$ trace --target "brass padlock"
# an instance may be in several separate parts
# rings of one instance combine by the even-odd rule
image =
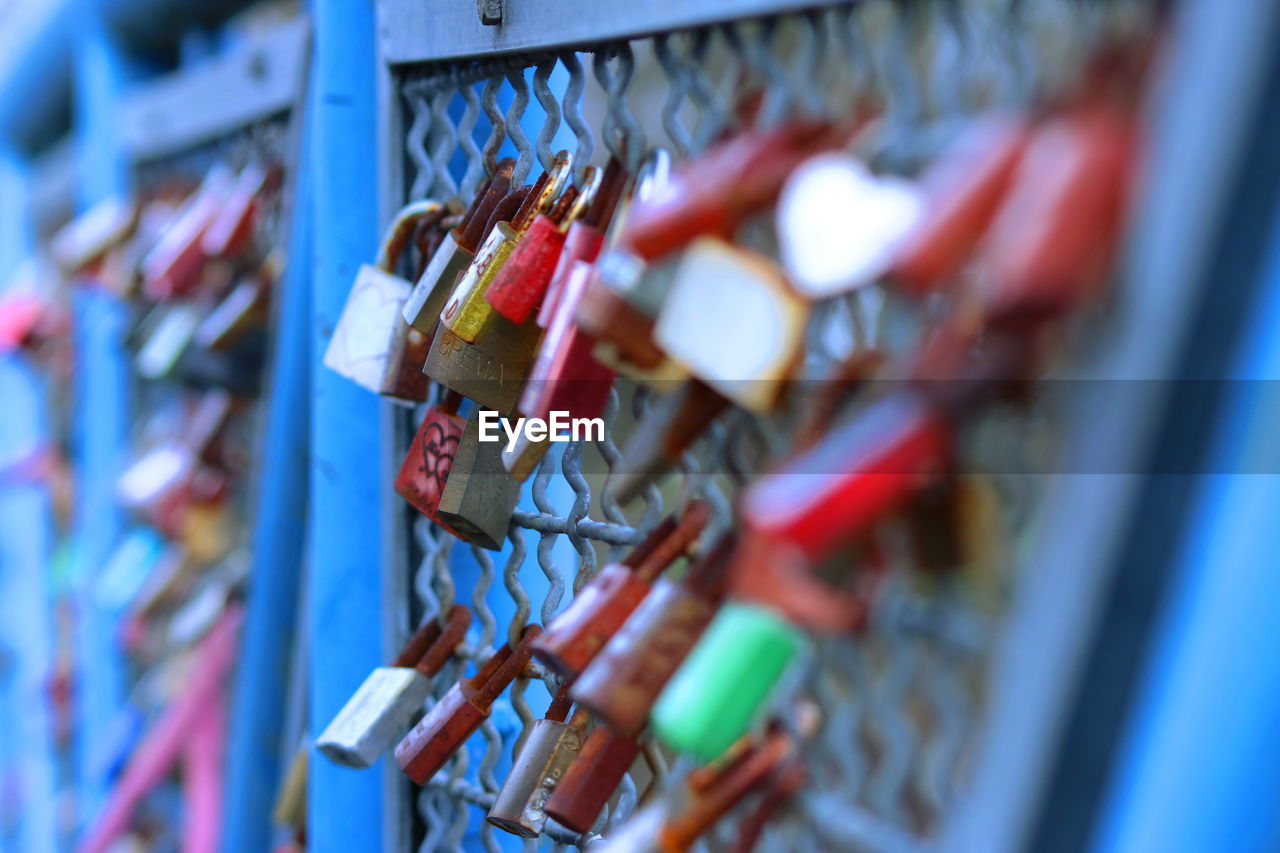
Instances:
[[[570,704],[567,687],[562,687],[553,700],[544,718],[534,723],[486,818],[488,822],[510,833],[527,838],[536,837],[541,833],[547,819],[545,805],[559,781],[582,748],[590,718],[584,711],[576,713],[571,723],[565,723]]]
[[[467,421],[437,507],[436,515],[443,524],[467,541],[490,550],[500,550],[506,537],[512,514],[520,497],[520,485],[505,469],[502,463],[502,441],[480,441],[480,416],[483,410],[477,409]]]
[[[317,739],[316,746],[330,760],[341,765],[358,768],[370,767],[402,737],[430,694],[433,678],[442,669],[465,634],[471,618],[470,609],[455,604],[443,625],[433,618],[418,630],[390,666],[379,667],[370,674]]]
[[[512,157],[499,162],[494,174],[480,190],[458,226],[446,233],[414,287],[403,308],[404,319],[423,334],[430,334],[459,277],[471,263],[485,234],[487,223],[500,201],[509,194],[512,174],[516,162]]]
[[[509,222],[498,222],[489,233],[472,263],[463,274],[440,315],[441,325],[465,341],[474,343],[493,318],[499,315],[485,297],[489,288],[537,216],[548,212],[564,188],[572,171],[572,158],[567,151],[561,151],[553,167],[541,176],[514,219]]]
[[[375,265],[362,265],[324,355],[324,365],[364,387],[381,394],[410,402],[421,402],[426,399],[427,385],[417,371],[427,352],[428,341],[425,335],[409,326],[402,317],[402,307],[412,288],[409,282],[392,273],[402,251],[419,222],[429,217],[442,219],[448,209],[435,201],[423,201],[409,205],[398,213],[389,227]]]

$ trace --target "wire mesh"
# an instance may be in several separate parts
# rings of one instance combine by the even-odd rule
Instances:
[[[538,54],[486,57],[398,70],[406,109],[407,199],[472,197],[480,177],[507,153],[518,158],[517,180],[550,163],[555,147],[575,149],[577,169],[613,154],[633,168],[656,145],[684,160],[739,126],[772,124],[796,115],[850,116],[861,102],[883,104],[883,118],[860,152],[882,168],[913,175],[969,117],[994,109],[1020,109],[1046,80],[1069,71],[1105,27],[1121,26],[1140,4],[1002,3],[972,1],[934,4],[871,2]],[[959,576],[941,578],[914,571],[900,530],[886,533],[887,574],[863,634],[819,639],[787,689],[824,710],[820,732],[804,746],[811,783],[765,831],[763,850],[910,850],[934,840],[963,787],[985,694],[987,665],[1034,516],[1036,486],[1009,470],[1012,457],[1034,472],[1037,455],[1053,445],[1053,426],[1033,410],[1020,419],[985,422],[967,438],[967,488],[986,512],[969,521],[973,562]],[[469,598],[480,634],[459,652],[459,661],[484,659],[530,620],[548,624],[601,566],[641,539],[662,515],[698,496],[712,504],[715,527],[729,526],[738,492],[786,438],[743,411],[724,415],[700,438],[668,481],[650,483],[632,507],[600,497],[629,429],[652,404],[652,392],[625,379],[611,392],[604,440],[549,453],[525,488],[533,508],[516,510],[502,554],[472,549],[480,571]],[[499,835],[482,818],[500,785],[495,773],[505,742],[492,718],[482,726],[483,758],[476,764],[465,750],[416,796],[424,832],[418,851],[458,850],[476,829],[486,850],[500,850]],[[805,375],[812,377],[870,340],[891,352],[905,344],[918,316],[890,292],[874,286],[820,305],[808,330]],[[417,517],[413,536],[422,555],[413,579],[423,613],[442,614],[458,596],[449,553],[464,546]],[[631,776],[591,832],[580,837],[553,824],[525,849],[559,849],[607,836],[667,774],[668,757],[646,743],[650,781]],[[509,697],[523,736],[535,718],[521,679]],[[751,224],[738,239],[766,251],[774,249],[769,227]],[[717,850],[733,841],[732,817],[698,844]],[[497,624],[493,605],[504,595],[515,610],[507,625]],[[547,583],[540,600],[525,588],[536,571]],[[457,667],[438,679],[437,699],[462,671]],[[561,540],[570,544],[574,566],[556,557]],[[540,110],[542,122],[533,140],[527,135]]]

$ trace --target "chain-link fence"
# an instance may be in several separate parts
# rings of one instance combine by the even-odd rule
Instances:
[[[513,186],[552,164],[560,147],[574,152],[576,169],[611,154],[632,168],[656,145],[678,160],[692,157],[736,127],[775,124],[798,115],[852,116],[862,103],[882,106],[876,128],[858,139],[859,153],[882,169],[912,177],[962,125],[981,113],[1026,109],[1034,94],[1074,71],[1099,35],[1139,20],[1143,5],[972,2],[928,4],[865,3],[526,55],[502,55],[397,69],[405,113],[406,202],[424,198],[470,200],[502,155],[518,158]],[[993,645],[1019,568],[1034,563],[1037,478],[1054,449],[1053,419],[1035,403],[1015,413],[992,414],[971,427],[964,438],[964,567],[948,576],[920,570],[906,530],[892,526],[881,534],[886,571],[863,634],[819,639],[785,687],[789,697],[808,700],[822,710],[819,733],[803,747],[811,783],[765,831],[762,850],[910,849],[936,838],[971,766]],[[609,397],[604,441],[569,443],[542,459],[499,555],[472,547],[478,574],[468,600],[455,586],[454,539],[423,518],[413,520],[415,614],[443,614],[460,597],[473,608],[480,631],[437,680],[437,699],[462,673],[465,660],[482,661],[530,621],[548,624],[601,566],[638,541],[666,513],[699,496],[713,508],[713,528],[726,529],[740,490],[785,447],[795,418],[760,418],[734,409],[713,423],[667,479],[655,481],[629,506],[611,500],[605,486],[620,463],[619,445],[654,402],[654,389],[623,379]],[[462,849],[464,838],[478,831],[486,849],[500,849],[500,834],[482,820],[502,781],[494,774],[508,745],[492,718],[482,726],[483,752],[461,753],[416,795],[423,851]],[[817,305],[807,333],[804,378],[817,378],[856,348],[872,345],[891,353],[911,346],[921,310],[886,289],[874,286]],[[606,836],[679,767],[654,742],[644,742],[642,770],[629,775],[591,832],[581,836],[550,823],[540,842],[558,849]],[[770,223],[752,221],[738,235],[739,242],[772,254],[777,247]],[[522,729],[516,749],[535,718],[524,678],[508,694]],[[731,818],[704,840],[713,850],[729,843],[736,831]],[[500,625],[494,610],[513,613]]]

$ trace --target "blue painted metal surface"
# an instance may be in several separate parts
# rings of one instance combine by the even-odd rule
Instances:
[[[49,709],[45,688],[52,661],[52,612],[45,568],[52,550],[53,520],[49,494],[41,484],[15,482],[0,476],[0,723],[5,729],[0,741],[0,774],[16,797],[14,812],[17,822],[0,824],[0,849],[39,853],[53,853],[57,845],[56,774]],[[4,400],[4,413],[0,420],[0,472],[39,451],[47,430],[47,401],[42,378],[17,356],[0,356],[0,400]],[[29,213],[28,166],[4,140],[0,140],[0,208],[6,214],[0,222],[0,291],[34,242]]]
[[[1280,850],[1280,778],[1274,757],[1280,752],[1280,625],[1275,615],[1280,586],[1276,555],[1280,548],[1276,523],[1280,510],[1280,335],[1280,220],[1276,218],[1264,294],[1240,353],[1231,413],[1217,440],[1215,465],[1200,489],[1195,525],[1177,567],[1173,587],[1160,623],[1095,848],[1102,851]]]
[[[380,399],[321,366],[322,356],[359,265],[375,255],[378,241],[375,28],[373,4],[318,0],[312,6],[315,29],[310,138],[314,217],[312,332],[312,449],[308,602],[310,627],[310,731],[319,732],[372,668],[382,663],[381,506],[384,488],[380,458]],[[383,776],[380,772],[343,769],[314,754],[310,763],[308,820],[309,850],[322,853],[383,849]]]
[[[120,743],[113,735],[122,719],[126,672],[118,647],[119,614],[99,603],[93,593],[94,584],[122,532],[124,519],[115,499],[115,481],[127,457],[132,406],[132,379],[127,353],[122,343],[130,321],[125,307],[113,294],[85,287],[75,294],[74,306],[77,335],[73,434],[78,492],[74,524],[79,542],[83,584],[75,592],[77,612],[76,671],[77,825],[83,827],[94,818],[109,789]],[[126,55],[95,9],[80,9],[77,18],[74,58],[75,108],[79,208],[84,209],[127,190],[128,163],[116,140],[120,98],[129,77]]]
[[[287,269],[281,284],[274,337],[271,374],[267,383],[266,432],[261,459],[252,544],[253,564],[230,718],[222,842],[223,851],[268,850],[272,832],[270,817],[280,778],[292,646],[296,627],[308,498],[311,302],[311,203],[306,155],[297,166]]]

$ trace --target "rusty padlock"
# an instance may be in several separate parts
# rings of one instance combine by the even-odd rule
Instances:
[[[524,242],[533,223],[538,216],[550,212],[565,187],[572,172],[572,157],[566,150],[557,155],[554,166],[540,177],[524,203],[510,222],[500,221],[494,225],[472,263],[460,278],[439,318],[443,326],[468,343],[474,343],[495,316],[500,316],[486,298],[486,294],[518,246]]]
[[[429,409],[412,442],[394,484],[395,491],[425,516],[439,522],[437,511],[461,441],[466,421],[456,414],[462,397],[450,391],[440,404]]]
[[[581,189],[564,216],[558,222],[546,213],[536,216],[484,293],[484,297],[496,312],[517,324],[525,323],[543,300],[557,267],[570,227],[584,215],[597,197],[604,176],[598,167],[588,165]]]
[[[435,617],[427,621],[411,638],[390,666],[375,668],[315,741],[320,752],[337,764],[359,768],[369,767],[401,738],[429,695],[433,679],[450,659],[456,647],[463,639],[471,620],[471,611],[463,605],[453,605],[443,625]]]
[[[534,723],[486,817],[488,822],[510,833],[528,838],[541,834],[547,818],[544,806],[562,777],[581,750],[585,740],[590,717],[584,712],[575,713],[572,722],[566,722],[571,701],[566,686],[560,688],[544,717]]]
[[[599,652],[607,641],[647,595],[655,578],[695,543],[710,519],[710,508],[702,501],[693,501],[678,522],[668,517],[624,562],[607,564],[555,619],[534,646],[533,654],[553,671],[567,679],[575,678]]]
[[[409,282],[392,273],[402,252],[420,223],[427,219],[442,220],[448,211],[445,206],[433,201],[422,201],[407,206],[398,213],[388,228],[376,265],[362,264],[324,355],[324,366],[372,391],[407,402],[423,402],[429,385],[419,370],[427,355],[429,342],[426,336],[409,326],[402,317],[402,307],[412,288]]]
[[[530,657],[530,645],[541,633],[540,626],[530,625],[524,628],[519,642],[513,649],[509,644],[502,647],[482,666],[474,677],[461,680],[433,706],[396,747],[395,754],[398,765],[416,784],[423,785],[442,767],[490,715],[493,702],[510,683],[522,673]]]
[[[424,334],[430,335],[459,277],[471,263],[485,234],[490,218],[501,201],[509,195],[512,175],[516,162],[512,157],[498,163],[494,174],[477,193],[471,205],[458,225],[446,233],[414,287],[403,308],[404,320]]]
[[[640,745],[634,740],[622,737],[605,726],[597,726],[587,739],[577,758],[569,767],[547,802],[545,809],[546,814],[571,830],[581,833],[589,830],[640,752]]]
[[[711,621],[726,590],[727,571],[735,544],[734,536],[726,535],[691,567],[685,577],[677,582],[665,577],[657,579],[652,590],[570,687],[574,701],[621,735],[636,739],[646,726],[652,706]]]

